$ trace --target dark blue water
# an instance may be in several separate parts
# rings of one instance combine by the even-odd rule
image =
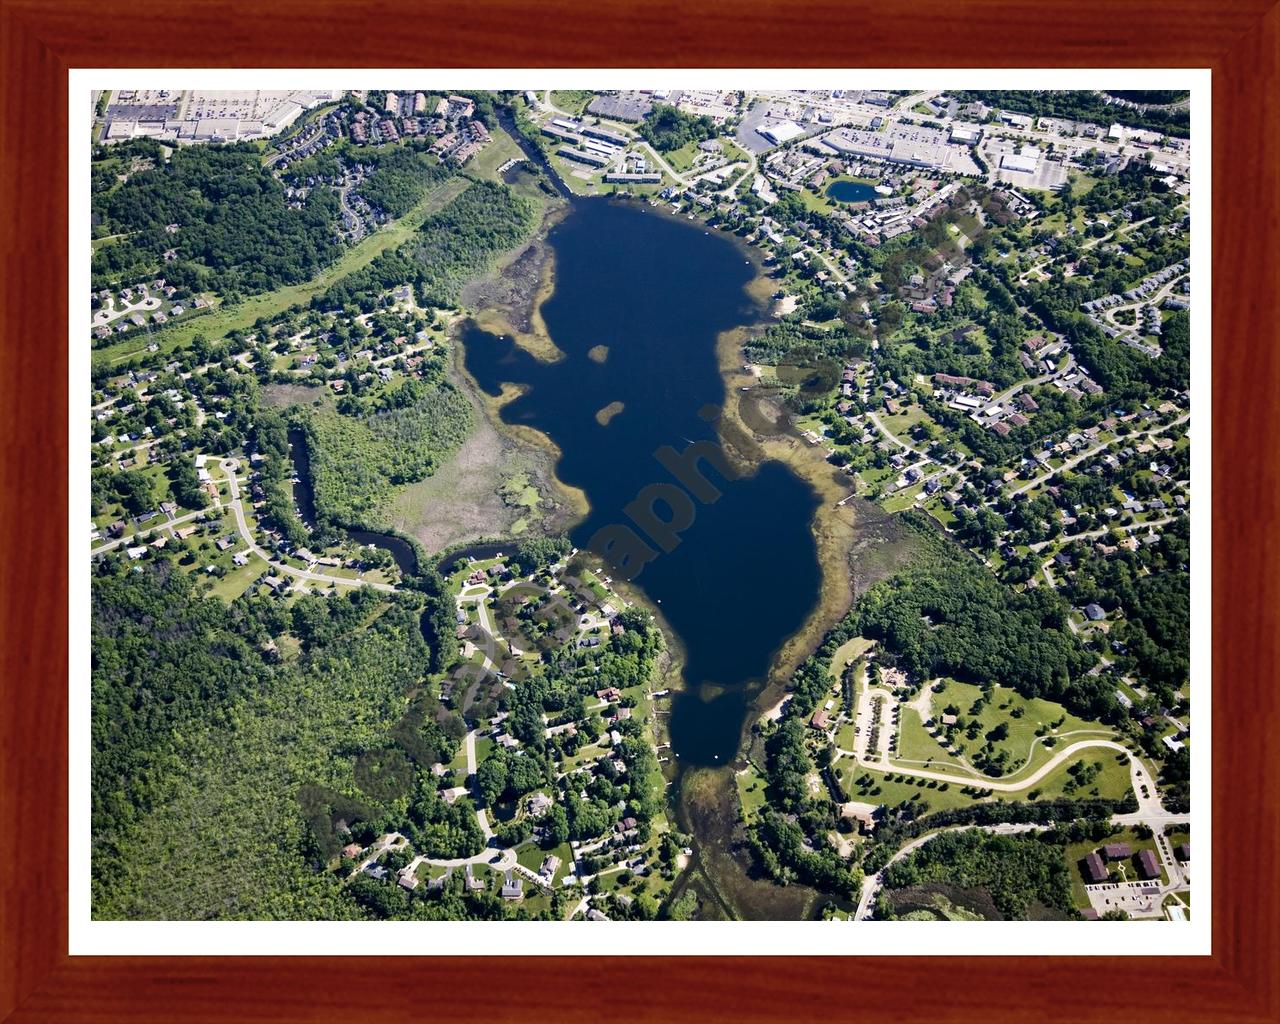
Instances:
[[[685,677],[691,688],[674,702],[671,726],[673,747],[683,762],[722,764],[735,756],[752,683],[760,682],[780,644],[800,627],[816,602],[821,578],[810,524],[819,499],[814,489],[779,462],[765,462],[752,477],[727,478],[705,461],[676,477],[654,454],[667,446],[677,456],[695,444],[718,445],[712,424],[725,398],[715,348],[718,333],[753,320],[760,314],[744,289],[755,272],[733,241],[639,206],[594,199],[573,201],[570,214],[549,234],[556,258],[556,290],[541,309],[549,333],[566,358],[555,364],[541,363],[506,339],[472,328],[463,331],[466,367],[485,391],[497,396],[504,381],[522,385],[527,391],[502,409],[503,420],[537,429],[552,438],[563,452],[556,471],[564,482],[585,491],[592,511],[572,533],[574,543],[615,559],[620,547],[601,544],[602,536],[635,538],[622,546],[642,551],[639,561],[619,565],[659,606],[686,649]],[[596,412],[617,401],[624,407],[605,427],[596,421]],[[652,529],[641,529],[626,509],[640,495],[642,508],[630,508]],[[605,362],[595,362],[586,353],[601,344],[609,349]]]
[[[870,201],[878,197],[874,186],[863,183],[845,180],[840,180],[832,183],[826,190],[826,195],[834,200],[851,203]]]

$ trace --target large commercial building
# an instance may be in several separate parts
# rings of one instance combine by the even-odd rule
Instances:
[[[781,145],[805,134],[805,130],[793,121],[786,120],[770,125],[761,126],[757,128],[758,133],[774,145]]]
[[[842,155],[939,170],[956,169],[960,154],[967,155],[967,150],[947,145],[940,134],[936,137],[918,134],[915,138],[848,128],[840,128],[820,138],[822,142]]]
[[[139,137],[182,143],[221,142],[269,137],[292,125],[306,110],[339,97],[335,90],[225,91],[221,90],[161,91],[134,90],[117,92],[107,110],[104,141],[113,142]]]
[[[1001,156],[1000,165],[1002,169],[1031,173],[1035,173],[1038,163],[1037,156],[1026,155],[1022,153],[1008,153]]]

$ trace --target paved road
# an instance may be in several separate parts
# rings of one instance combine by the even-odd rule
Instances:
[[[1159,306],[1163,300],[1171,295],[1176,287],[1180,285],[1189,272],[1185,272],[1176,276],[1161,286],[1154,292],[1143,298],[1109,307],[1101,311],[1100,315],[1118,329],[1132,333],[1144,333],[1135,329],[1134,325],[1129,325],[1116,321],[1115,314],[1127,310],[1136,310],[1141,307],[1150,305]]]
[[[1121,442],[1137,442],[1139,438],[1152,436],[1162,433],[1188,420],[1191,414],[1187,412],[1170,423],[1150,430],[1104,442],[1068,460],[1061,466],[1009,492],[1011,496],[1017,495],[1040,486],[1060,473],[1103,451],[1112,445]]]
[[[1131,759],[1131,770],[1135,755],[1126,747],[1113,741],[1101,739],[1076,741],[1060,750],[1039,768],[1027,776],[1014,781],[1006,781],[968,774],[958,775],[935,770],[904,767],[895,761],[887,761],[887,770],[900,774],[951,783],[963,786],[968,785],[1004,792],[1018,792],[1033,786],[1066,761],[1083,750],[1094,748],[1103,748],[1126,754]],[[836,748],[840,755],[853,758],[859,765],[879,770],[886,770],[886,763],[882,758],[871,759],[852,751]],[[887,738],[882,736],[882,749],[887,750]],[[882,717],[882,731],[886,721]]]
[[[729,180],[727,178],[725,187],[719,191],[718,195],[731,197],[742,182],[746,181],[748,177],[753,176],[758,170],[758,160],[756,154],[748,150],[742,149],[748,155],[748,164],[745,172]]]
[[[892,110],[898,113],[910,112],[917,105],[937,97],[941,92],[937,90],[914,92],[896,101],[893,105]]]
[[[477,732],[473,729],[467,733],[465,740],[465,752],[468,778],[475,775],[477,770],[475,741]]]
[[[874,411],[868,410],[865,415],[870,422],[889,440],[904,450],[928,462],[933,461],[929,456],[908,444],[887,428],[879,419]]]
[[[1132,523],[1127,525],[1111,526],[1085,532],[1052,538],[1044,541],[1036,542],[1028,546],[1030,551],[1038,552],[1051,545],[1065,544],[1078,540],[1096,539],[1108,535],[1115,530],[1123,532],[1135,532],[1148,528],[1166,525],[1174,521],[1175,516],[1167,516],[1159,519]]]
[[[676,172],[654,148],[646,141],[635,139],[634,143],[637,147],[646,151],[657,165],[679,185],[687,187],[689,183],[688,179]]]
[[[954,474],[959,477],[961,488],[967,483],[967,478],[959,467],[947,465],[936,461],[930,456],[906,443],[886,427],[879,419],[874,411],[868,410],[865,415],[875,428],[893,443],[922,460],[925,464],[938,467],[938,471],[928,477],[924,477],[916,483],[921,483],[928,479]],[[916,501],[920,501],[921,497],[927,497],[922,490]]]
[[[113,549],[122,545],[127,545],[137,540],[140,535],[150,533],[159,530],[168,530],[171,534],[176,527],[211,513],[216,514],[221,508],[220,502],[215,501],[211,507],[171,519],[166,520],[153,526],[149,525],[141,528],[135,533],[100,545],[91,549],[91,555],[95,556]]]
[[[454,868],[464,866],[468,864],[488,864],[496,870],[503,872],[510,870],[516,866],[516,855],[513,849],[496,850],[492,848],[487,848],[475,856],[464,858],[440,859],[423,858],[426,862],[435,866]]]
[[[685,186],[689,185],[687,179],[678,173],[644,140],[636,137],[634,130],[625,125],[621,125],[611,122],[616,130],[632,139],[637,148],[645,150],[659,167],[680,185]],[[550,90],[544,90],[542,104],[551,114],[571,120],[581,120],[577,116],[558,107],[552,102]]]
[[[227,477],[230,499],[228,506],[232,509],[240,535],[252,552],[270,564],[277,572],[311,582],[357,587],[366,586],[385,592],[395,592],[395,587],[389,584],[325,575],[296,568],[274,560],[271,554],[257,544],[245,516],[235,471],[238,466],[237,460],[227,459],[220,463]]]
[[[1003,823],[985,826],[967,825],[958,825],[928,833],[913,840],[902,847],[894,854],[880,871],[873,875],[864,876],[859,902],[853,920],[858,921],[865,920],[869,915],[872,904],[876,895],[883,886],[884,872],[891,866],[944,832],[961,831],[977,828],[997,834],[1007,835],[1046,829],[1051,826],[1029,823]]]
[[[1063,365],[1048,373],[1032,378],[1025,379],[1016,383],[988,400],[987,406],[1003,403],[1024,388],[1049,382],[1070,372],[1075,366],[1074,354],[1067,348],[1067,360]]]

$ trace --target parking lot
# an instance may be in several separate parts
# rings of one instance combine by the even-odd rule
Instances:
[[[1017,153],[1024,143],[998,139],[989,139],[983,143],[981,151],[983,156],[998,180],[1015,186],[1041,190],[1051,190],[1060,186],[1066,181],[1068,174],[1065,164],[1061,161],[1049,159],[1042,149],[1033,172],[1029,172],[1000,167],[1001,156]]]
[[[1161,890],[1158,885],[1148,882],[1104,883],[1085,886],[1091,905],[1100,916],[1115,910],[1124,910],[1132,918],[1163,918]]]

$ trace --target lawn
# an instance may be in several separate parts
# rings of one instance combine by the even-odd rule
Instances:
[[[844,722],[839,727],[836,733],[835,742],[837,747],[843,750],[853,751],[855,742],[855,725],[851,722]]]
[[[1092,751],[1082,751],[1079,757],[1057,768],[1034,787],[1040,800],[1049,800],[1060,798],[1082,799],[1090,797],[1119,800],[1132,788],[1128,758],[1106,748]],[[1070,770],[1076,764],[1100,767],[1096,776],[1084,784],[1073,785],[1073,776]],[[1018,798],[1026,798],[1020,793]]]
[[[875,645],[875,641],[859,636],[851,639],[839,647],[834,653],[829,664],[829,671],[836,680],[840,680],[845,668],[863,655]]]
[[[94,362],[119,362],[141,353],[152,340],[167,354],[188,343],[197,333],[217,339],[236,329],[247,330],[260,318],[269,318],[295,305],[305,305],[346,276],[369,265],[377,256],[406,242],[429,216],[439,211],[469,187],[470,182],[464,177],[457,176],[447,179],[430,192],[402,218],[361,240],[312,280],[250,297],[233,306],[217,308],[212,312],[182,323],[172,328],[130,338],[94,352]]]
[[[1071,844],[1065,848],[1065,856],[1071,878],[1073,903],[1077,908],[1083,909],[1090,906],[1085,888],[1086,883],[1081,871],[1081,861],[1091,852],[1108,843],[1129,843],[1134,858],[1143,849],[1156,850],[1154,839],[1141,839],[1130,829],[1121,829],[1099,844],[1089,841]],[[1108,867],[1113,876],[1122,881],[1137,881],[1138,877],[1132,858],[1128,860],[1108,863]],[[1167,877],[1162,866],[1159,880],[1161,884],[1167,883]]]
[[[933,780],[915,779],[908,781],[896,781],[905,777],[895,774],[895,781],[888,781],[886,773],[858,765],[851,759],[842,758],[838,763],[840,778],[851,800],[893,806],[907,800],[920,806],[920,813],[970,806],[975,800],[961,791],[961,787],[953,783],[938,783]],[[854,780],[870,777],[870,783],[864,787],[857,784]]]
[[[921,720],[918,711],[905,706],[901,708],[897,754],[895,759],[914,767],[953,768],[966,773],[970,770],[947,752],[937,740],[929,734]]]
[[[228,603],[241,596],[260,575],[267,570],[268,564],[256,555],[251,555],[247,563],[241,567],[235,567],[213,583],[210,593]]]
[[[506,130],[496,125],[491,134],[491,142],[465,166],[465,170],[468,174],[495,181],[501,180],[496,170],[510,160],[524,157],[524,153]]]
[[[957,516],[940,500],[935,497],[926,503],[923,507],[931,515],[945,528],[951,529],[958,521]]]
[[[600,195],[604,169],[568,160],[553,150],[547,153],[549,163],[565,186],[576,195]]]
[[[573,115],[581,115],[596,93],[591,90],[552,90],[550,96],[552,105]]]
[[[676,171],[682,174],[691,169],[699,153],[698,142],[692,141],[684,146],[663,154],[665,161]]]
[[[888,512],[896,512],[904,510],[913,506],[917,497],[921,494],[924,484],[916,484],[893,493],[882,501],[882,507]]]
[[[765,807],[765,780],[753,763],[749,763],[747,768],[734,774],[743,819],[748,822]]]
[[[457,752],[454,758],[445,767],[455,772],[457,779],[461,780],[465,780],[467,773],[467,765],[465,749],[465,742],[460,744]],[[479,758],[477,758],[477,765],[479,762]]]
[[[568,843],[564,843],[557,847],[550,850],[544,850],[535,843],[529,842],[517,848],[517,863],[535,873],[538,873],[545,858],[549,855],[559,856],[561,862],[553,878],[553,884],[557,884],[564,876],[572,865],[572,852]],[[526,884],[530,884],[526,878]]]
[[[1089,722],[1069,714],[1060,704],[1038,698],[1027,700],[1008,687],[997,686],[992,689],[993,698],[976,713],[972,710],[982,694],[980,687],[947,680],[943,690],[932,695],[932,715],[939,719],[948,705],[958,708],[962,726],[976,720],[978,724],[977,738],[971,740],[963,729],[956,730],[955,746],[971,760],[985,744],[987,735],[1001,723],[1008,726],[1008,734],[1004,739],[991,739],[994,757],[1006,753],[1005,771],[1001,778],[1009,778],[1032,770],[1049,759],[1058,744],[1093,738],[1114,738],[1113,731],[1097,722]],[[1038,740],[1036,732],[1045,729],[1045,737]],[[1052,740],[1052,746],[1047,746],[1043,738]]]
[[[879,469],[869,467],[858,472],[868,490],[878,486],[882,487],[896,478],[899,471],[891,466]]]
[[[934,423],[920,403],[914,403],[902,409],[900,413],[891,415],[881,411],[876,414],[880,421],[891,433],[915,447],[919,445],[910,435],[911,430],[919,424],[926,422]]]

